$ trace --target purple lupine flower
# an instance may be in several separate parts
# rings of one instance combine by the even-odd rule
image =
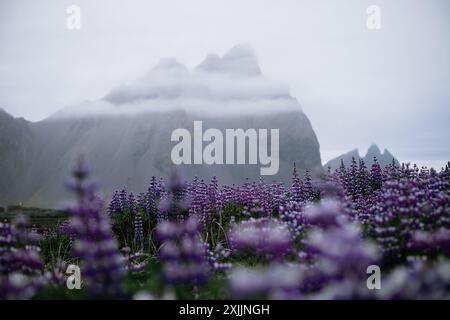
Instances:
[[[362,235],[361,230],[358,225],[351,223],[347,223],[325,230],[313,230],[308,237],[307,245],[308,249],[318,255],[319,264],[322,264],[326,273],[332,276],[340,276],[344,274],[348,276],[357,275],[365,275],[365,271],[367,267],[377,261],[377,250],[376,246],[369,242],[365,241]]]
[[[316,206],[311,206],[305,209],[305,218],[312,227],[304,244],[308,258],[314,262],[313,267],[306,271],[305,276],[302,281],[302,291],[315,299],[344,299],[364,296],[365,292],[360,292],[361,284],[365,279],[366,268],[378,261],[378,251],[376,246],[364,239],[360,226],[356,223],[350,221],[343,205],[333,200],[329,199]]]
[[[27,299],[32,298],[39,289],[46,285],[46,280],[44,276],[44,265],[40,255],[39,239],[37,234],[27,232],[27,219],[23,216],[19,216],[14,220],[12,224],[6,223],[0,223],[0,299]]]
[[[383,280],[382,288],[376,292],[376,298],[394,300],[392,299],[429,300],[446,300],[450,299],[450,262],[447,260],[440,260],[431,264],[427,264],[422,261],[416,261],[410,266],[402,266],[395,269]]]
[[[261,203],[259,199],[254,199],[250,207],[245,206],[242,215],[248,217],[257,218],[264,217],[268,215],[267,212]]]
[[[119,194],[120,210],[121,213],[126,212],[124,211],[128,210],[128,198],[127,191],[124,189],[122,189]]]
[[[273,209],[277,209],[281,206],[283,206],[286,202],[286,189],[282,183],[272,183],[270,187],[270,198],[272,202]]]
[[[194,177],[190,183],[188,183],[187,188],[187,197],[191,200],[195,197],[197,188],[198,186],[199,181],[197,176],[194,176]]]
[[[206,226],[211,216],[210,208],[207,202],[207,186],[202,179],[201,181],[197,182],[191,186],[191,191],[193,194],[191,197],[191,201],[189,211],[189,215],[195,215],[203,226]]]
[[[370,179],[371,189],[374,190],[378,190],[382,187],[383,177],[382,170],[378,162],[377,163],[377,159],[374,155],[374,160],[371,168],[370,175]]]
[[[347,211],[352,218],[363,225],[370,225],[372,217],[371,213],[371,209],[376,203],[376,198],[373,194],[365,196],[360,196],[352,202],[349,198],[344,203],[346,207]]]
[[[149,186],[147,192],[147,201],[146,210],[149,217],[155,218],[160,216],[159,208],[158,208],[160,200],[165,196],[165,190],[164,185],[162,180],[158,180],[153,176],[150,181]]]
[[[232,270],[229,278],[232,297],[240,299],[246,298],[287,299],[296,299],[300,298],[300,288],[302,273],[302,269],[299,265],[281,264],[272,264],[267,267],[262,267],[250,268],[240,267]]]
[[[121,298],[123,293],[121,286],[125,273],[125,268],[118,252],[117,244],[112,234],[109,218],[103,211],[102,202],[97,198],[95,185],[87,180],[88,176],[84,160],[80,157],[76,163],[74,168],[70,185],[77,197],[77,202],[68,208],[68,211],[72,217],[71,221],[76,238],[73,248],[73,252],[76,257],[80,259],[83,276],[88,285],[92,295],[95,297]]]
[[[58,236],[67,236],[69,239],[69,246],[72,247],[73,245],[75,234],[75,232],[71,223],[71,220],[70,219],[64,221],[57,226],[55,230],[55,235]]]
[[[121,249],[121,251],[124,256],[125,264],[127,270],[132,273],[137,273],[143,271],[147,266],[147,262],[145,261],[141,261],[147,256],[142,252],[138,251],[140,252],[131,253],[131,249],[129,247],[125,247]]]
[[[185,187],[179,178],[172,185],[181,186],[164,190],[162,180],[152,179],[152,194],[159,194],[153,202],[146,199],[147,211],[159,212],[151,207],[161,208],[157,236],[163,243],[160,254],[166,281],[195,283],[194,271],[200,269],[192,261],[203,260],[210,270],[221,271],[230,267],[226,261],[230,252],[219,245],[213,249],[203,243],[197,225],[207,226],[226,205],[232,203],[243,209],[241,216],[219,216],[231,226],[229,233],[229,244],[233,254],[251,251],[269,260],[296,257],[302,264],[302,279],[293,290],[279,290],[274,293],[266,287],[250,292],[259,292],[265,297],[299,297],[299,288],[303,298],[373,298],[378,296],[367,293],[365,286],[366,273],[364,268],[369,263],[378,263],[383,266],[393,267],[400,261],[411,263],[421,259],[427,260],[427,264],[436,262],[440,257],[448,255],[448,232],[450,228],[449,193],[450,183],[448,166],[439,173],[434,170],[415,166],[391,164],[383,172],[376,162],[368,172],[363,161],[353,159],[348,170],[342,165],[337,171],[324,174],[317,190],[307,171],[302,183],[295,170],[293,185],[289,189],[278,183],[266,184],[261,178],[259,182],[246,182],[240,186],[219,186],[214,178],[208,184],[195,178]],[[279,246],[292,248],[279,256],[273,255],[278,239],[271,239],[271,228],[261,222],[274,221],[290,235],[290,244],[280,241]],[[374,245],[366,237],[373,238],[382,251],[384,259],[379,261]],[[258,217],[238,224],[234,221],[249,217]],[[198,218],[197,223],[189,223],[188,217]],[[319,198],[321,203],[315,205],[310,202]],[[264,280],[265,271],[260,274]],[[293,249],[293,242],[297,248]]]
[[[355,186],[356,190],[355,198],[362,196],[366,196],[371,190],[370,180],[369,176],[370,177],[363,159],[359,159],[359,163],[358,170],[356,176]]]
[[[337,171],[334,173],[329,173],[331,172],[326,173],[324,177],[318,184],[318,194],[320,199],[328,198],[329,199],[334,199],[339,201],[343,201],[347,197],[348,197],[346,192],[345,185],[345,178],[342,173]]]
[[[216,246],[212,251],[209,246],[209,245],[206,246],[206,250],[207,250],[206,254],[208,258],[209,263],[213,270],[218,271],[224,271],[228,270],[233,266],[231,265],[233,264],[224,262],[224,260],[228,258],[230,254],[231,253],[229,249],[225,249],[223,245],[219,243]]]
[[[11,300],[20,300],[29,299],[33,297],[36,293],[38,288],[42,287],[46,283],[42,283],[45,279],[40,280],[39,278],[32,278],[22,273],[18,272],[14,272],[5,276],[4,275],[0,276],[0,299]]]
[[[4,275],[9,273],[14,270],[12,270],[13,264],[11,252],[15,246],[16,240],[13,234],[12,227],[10,224],[5,221],[4,223],[0,223],[0,274]]]
[[[141,212],[145,212],[147,207],[147,203],[146,194],[144,193],[139,193],[138,196],[137,201],[137,205],[139,209]]]
[[[302,189],[302,182],[297,172],[296,164],[294,162],[294,166],[292,178],[292,184],[290,192],[291,192],[292,196],[292,200],[297,202],[301,202],[303,200]]]
[[[304,178],[304,181],[302,185],[302,201],[305,202],[311,201],[315,198],[315,194],[314,189],[312,184],[312,180],[308,170],[306,170]]]
[[[62,287],[66,285],[67,278],[66,271],[68,266],[67,263],[62,261],[58,258],[56,262],[56,264],[52,270],[50,270],[46,271],[44,276],[48,283],[52,284],[59,287]]]
[[[343,215],[344,209],[341,203],[335,200],[331,199],[324,199],[318,204],[308,205],[305,209],[304,217],[307,222],[312,225],[325,229],[332,227],[338,226],[342,223],[342,219],[346,219],[347,218]]]
[[[121,201],[121,197],[118,191],[116,190],[113,194],[112,198],[108,207],[108,212],[110,217],[111,217],[115,214],[120,214],[122,211]]]
[[[271,193],[270,186],[265,183],[264,179],[261,176],[258,184],[255,184],[253,192],[255,194],[255,198],[257,198],[259,204],[262,209],[267,215],[271,215],[274,209],[279,207],[275,207],[271,198],[270,200]]]
[[[307,224],[304,213],[304,204],[299,202],[291,201],[286,203],[286,205],[279,207],[279,212],[281,221],[287,225],[291,233],[296,239],[300,239],[300,238],[307,227]]]
[[[183,221],[186,215],[188,201],[185,197],[185,192],[186,186],[176,170],[170,175],[169,188],[168,192],[160,202],[158,210],[161,214],[158,220],[166,220],[164,219]]]
[[[181,284],[185,283],[194,284],[201,284],[209,280],[210,268],[206,254],[206,248],[199,235],[200,223],[196,217],[192,216],[183,222],[175,222],[167,221],[159,223],[157,230],[157,238],[163,242],[159,255],[163,265],[163,278],[167,283],[174,284]]]
[[[144,237],[143,230],[143,224],[142,217],[140,212],[137,212],[134,216],[134,240],[135,244],[141,248],[142,248],[143,244]]]
[[[229,232],[228,236],[231,249],[236,252],[247,251],[253,252],[260,256],[270,259],[281,259],[292,252],[292,247],[293,237],[286,225],[274,219],[266,218],[252,219],[254,218],[242,222],[238,225],[233,227]]]
[[[128,196],[128,202],[127,207],[129,212],[133,217],[136,213],[136,203],[134,195],[131,191]]]
[[[427,232],[418,230],[413,233],[407,244],[407,248],[411,251],[418,252],[422,255],[427,254],[428,256],[433,254],[438,255],[450,255],[450,230],[446,229],[440,229],[434,232]]]
[[[10,233],[10,235],[6,235],[6,241],[2,251],[2,256],[5,257],[9,264],[9,268],[8,272],[14,271],[18,271],[24,274],[32,276],[41,276],[44,270],[44,265],[40,257],[39,236],[38,234],[32,233],[27,231],[28,221],[25,216],[20,215],[13,221],[12,226],[7,226],[5,223],[5,231]]]
[[[222,206],[221,198],[219,193],[219,189],[217,177],[213,176],[209,185],[207,188],[206,194],[206,198],[205,213],[208,217],[204,217],[209,220],[213,214],[214,213],[219,213],[223,209]]]
[[[415,168],[412,172],[407,166],[401,173],[402,178],[396,179],[386,180],[378,193],[374,202],[370,210],[371,222],[370,235],[374,237],[381,246],[386,260],[393,262],[398,262],[408,258],[411,253],[406,245],[409,243],[414,232],[419,231],[429,232],[442,228],[448,228],[448,220],[450,216],[450,212],[448,202],[449,196],[447,191],[439,191],[439,187],[433,182],[438,177],[426,174],[421,177]],[[433,186],[430,191],[429,185]]]

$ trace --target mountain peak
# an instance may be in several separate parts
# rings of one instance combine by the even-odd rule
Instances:
[[[383,155],[386,157],[394,158],[394,156],[388,151],[389,150],[385,148],[383,152]]]
[[[187,70],[187,68],[182,64],[177,61],[176,58],[162,58],[158,63],[152,70],[158,70],[156,71],[163,70],[173,71],[178,70]]]
[[[205,72],[212,72],[245,76],[258,76],[262,74],[254,51],[250,45],[246,44],[240,44],[233,47],[221,58],[215,54],[209,54],[202,63],[199,64],[196,69]]]
[[[379,157],[381,154],[381,152],[379,148],[376,144],[372,144],[369,148],[367,152],[366,157],[370,156],[371,157],[375,156]]]
[[[15,118],[4,109],[1,106],[0,108],[0,116],[2,116],[4,118],[8,118],[12,119]]]
[[[243,57],[248,57],[256,60],[256,56],[255,52],[251,46],[252,45],[250,45],[246,43],[242,43],[244,44],[239,44],[234,46],[230,49],[228,51],[224,56],[223,59],[239,59]]]
[[[202,69],[203,70],[208,71],[214,68],[219,65],[220,65],[221,61],[221,58],[216,54],[211,54],[211,53],[206,56],[206,57],[197,67],[198,69]]]
[[[393,160],[398,166],[398,162],[392,154],[385,148],[382,154],[379,148],[376,144],[372,144],[369,148],[366,155],[362,158],[369,169],[374,162],[374,156],[377,160],[381,167],[392,164]],[[339,168],[342,160],[346,166],[350,165],[353,156],[357,161],[361,158],[359,155],[358,149],[354,149],[350,151],[327,162],[324,166],[326,168],[331,167],[333,170]]]
[[[354,149],[344,154],[343,156],[352,157],[356,158],[354,159],[359,159],[360,157],[359,153],[359,149],[357,148]]]

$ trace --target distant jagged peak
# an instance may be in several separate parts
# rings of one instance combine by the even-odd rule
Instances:
[[[354,149],[340,156],[341,157],[352,158],[352,157],[356,159],[359,159],[360,157],[359,153],[359,149],[357,148]]]
[[[369,148],[365,157],[365,159],[372,159],[375,157],[378,159],[384,159],[385,161],[395,159],[393,160],[397,161],[392,153],[386,148],[385,147],[382,153],[380,149],[376,144],[372,144]]]
[[[369,147],[365,156],[361,157],[359,153],[359,149],[356,148],[329,161],[324,165],[325,169],[329,167],[333,169],[337,169],[340,165],[342,160],[344,163],[344,165],[348,167],[351,163],[353,157],[357,162],[360,159],[364,160],[367,167],[370,167],[374,162],[374,158],[376,158],[378,163],[383,167],[392,164],[393,160],[397,164],[399,164],[398,160],[385,148],[382,154],[377,144],[373,144]]]
[[[379,148],[376,144],[372,144],[368,149],[366,156],[372,155],[376,156],[381,155],[381,152]]]
[[[398,161],[393,154],[392,154],[385,148],[382,153],[381,151],[377,144],[373,143],[368,149],[368,150],[365,157],[364,158],[365,162],[370,163],[368,164],[372,163],[374,158],[376,158],[379,163],[384,165],[391,164],[393,160],[398,165]]]
[[[385,148],[383,152],[383,156],[386,157],[395,158],[389,150]]]
[[[206,72],[210,72],[243,76],[260,76],[262,73],[255,53],[252,47],[248,44],[238,44],[230,49],[222,58],[215,54],[208,54],[206,58],[196,67],[196,70]]]

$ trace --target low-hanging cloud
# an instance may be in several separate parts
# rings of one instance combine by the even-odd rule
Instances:
[[[122,85],[111,90],[104,98],[97,101],[88,102],[69,107],[54,115],[59,117],[72,116],[99,115],[133,115],[140,112],[156,112],[178,110],[209,115],[262,113],[292,110],[300,110],[300,104],[291,96],[286,88],[271,81],[262,75],[255,55],[248,45],[239,45],[234,47],[222,58],[215,55],[208,55],[204,61],[193,70],[189,70],[173,58],[167,59],[162,59],[158,65],[132,84]]]

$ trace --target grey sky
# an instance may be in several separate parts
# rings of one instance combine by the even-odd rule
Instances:
[[[450,114],[450,1],[446,0],[330,0],[228,1],[196,0],[163,1],[61,0],[48,1],[0,0],[0,106],[12,114],[31,120],[40,120],[65,106],[102,97],[112,88],[123,83],[129,83],[140,77],[163,57],[172,57],[191,68],[201,62],[208,53],[223,54],[236,43],[249,42],[257,53],[262,71],[268,78],[288,86],[292,95],[298,99],[312,123],[320,142],[323,161],[356,147],[364,151],[373,141],[397,155],[399,160],[441,164],[450,158],[449,130]],[[72,4],[80,5],[82,15],[82,30],[70,32],[66,27],[66,7]],[[382,8],[382,30],[370,31],[366,28],[366,8],[374,3]]]

